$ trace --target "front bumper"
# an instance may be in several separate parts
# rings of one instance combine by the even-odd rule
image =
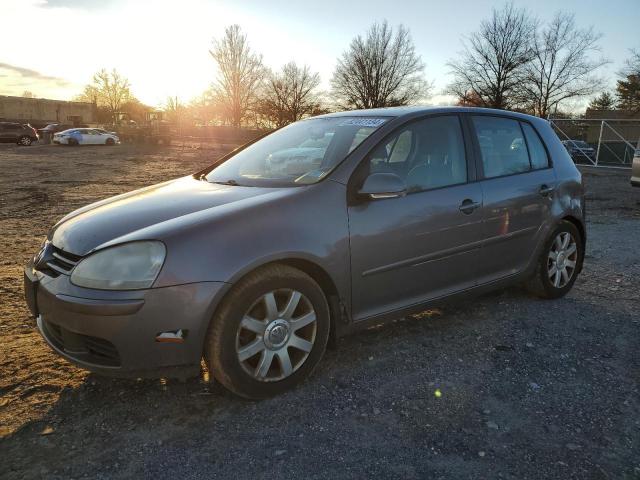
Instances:
[[[54,351],[80,367],[106,375],[137,377],[172,376],[185,376],[198,373],[206,331],[216,305],[226,290],[227,284],[220,282],[203,282],[137,291],[105,291],[75,287],[66,275],[52,277],[35,270],[30,262],[24,270],[25,298],[32,314],[36,317],[38,329],[45,340]],[[174,332],[182,330],[181,340],[168,343],[156,340],[162,332]]]

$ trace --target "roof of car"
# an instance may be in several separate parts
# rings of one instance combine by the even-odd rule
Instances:
[[[475,107],[445,106],[403,106],[401,107],[392,107],[346,111],[331,113],[325,115],[321,115],[320,118],[325,117],[359,116],[398,117],[422,113],[465,113],[498,114],[524,118],[528,119],[537,118],[527,114],[505,110]]]

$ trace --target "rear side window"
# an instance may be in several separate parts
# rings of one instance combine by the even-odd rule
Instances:
[[[521,123],[527,142],[531,163],[532,169],[543,169],[549,167],[549,162],[546,151],[538,134],[534,130],[532,126],[526,123]]]
[[[473,120],[481,153],[485,179],[525,172],[530,170],[530,165],[526,142],[519,122],[512,119],[488,116],[474,116]]]

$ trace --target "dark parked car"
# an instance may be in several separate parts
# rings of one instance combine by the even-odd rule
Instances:
[[[584,141],[578,140],[566,140],[561,141],[571,156],[575,161],[583,161],[585,160],[593,162],[596,158],[596,151],[591,145]]]
[[[106,374],[135,376],[197,374],[203,355],[216,379],[235,393],[248,398],[261,398],[279,393],[307,377],[321,359],[328,341],[368,325],[403,316],[446,301],[521,282],[542,298],[558,298],[568,293],[581,269],[585,250],[584,197],[580,173],[546,120],[525,115],[486,109],[454,108],[396,108],[338,113],[300,121],[233,152],[201,172],[91,204],[66,216],[52,228],[40,251],[25,268],[24,282],[27,303],[46,342],[59,354],[85,368]]]
[[[49,133],[53,134],[55,133],[63,131],[69,129],[74,128],[74,125],[68,124],[57,123],[47,124],[44,128],[39,129],[40,134]]]
[[[13,122],[0,122],[0,142],[5,143],[16,143],[19,145],[28,146],[39,139],[38,133],[31,126]]]

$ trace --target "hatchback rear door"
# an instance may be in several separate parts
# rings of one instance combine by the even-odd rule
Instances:
[[[410,122],[382,141],[366,158],[354,174],[356,179],[350,188],[357,190],[368,175],[377,172],[394,173],[404,180],[409,191],[406,196],[395,198],[354,200],[348,209],[350,236],[352,287],[352,316],[356,321],[408,307],[473,286],[475,282],[477,258],[483,235],[480,208],[482,201],[481,185],[474,183],[475,168],[472,162],[471,144],[465,143],[461,121],[457,115],[438,115]]]
[[[550,211],[556,178],[543,142],[531,124],[517,119],[492,115],[471,115],[470,128],[474,130],[477,155],[481,160],[478,164],[483,200],[482,214],[485,238],[477,264],[479,283],[491,282],[520,272],[528,265],[543,231],[543,226],[550,220]]]

